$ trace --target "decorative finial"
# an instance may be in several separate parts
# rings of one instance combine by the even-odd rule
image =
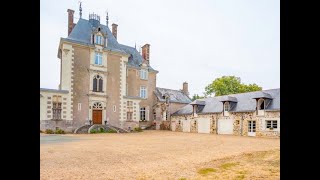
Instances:
[[[82,5],[81,7],[82,3],[80,0],[79,3],[80,4],[79,8],[80,20],[82,17]]]
[[[106,25],[108,26],[109,17],[108,16],[108,9],[106,12]]]

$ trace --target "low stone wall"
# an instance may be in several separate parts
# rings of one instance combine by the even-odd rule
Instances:
[[[64,131],[69,133],[73,133],[76,128],[73,124],[72,121],[64,120],[55,121],[51,120],[44,120],[40,121],[40,130],[45,131],[47,129],[56,130],[57,128],[60,129],[64,130]]]

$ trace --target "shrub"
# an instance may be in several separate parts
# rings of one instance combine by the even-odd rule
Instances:
[[[93,134],[98,132],[94,129],[90,131],[90,133],[94,133]]]
[[[57,129],[55,132],[55,134],[65,134],[65,131],[61,129]]]
[[[41,131],[40,129],[40,133],[43,133],[42,129]]]
[[[142,129],[140,127],[136,127],[135,126],[134,131],[138,132],[142,132]]]
[[[50,129],[46,129],[45,132],[47,134],[54,134],[54,131]]]

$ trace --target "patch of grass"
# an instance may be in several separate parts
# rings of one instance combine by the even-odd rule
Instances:
[[[243,175],[240,175],[236,176],[235,180],[243,180],[245,177],[245,175],[241,174]]]
[[[142,132],[143,131],[140,127],[136,127],[135,129],[134,127],[134,131],[138,132]]]
[[[45,132],[47,134],[54,134],[54,131],[50,129],[46,129]]]
[[[239,164],[240,163],[226,163],[224,164],[223,164],[219,167],[223,169],[228,169]]]
[[[104,132],[108,133],[117,133],[117,131],[112,129],[110,129]]]
[[[198,174],[205,175],[211,172],[216,172],[217,170],[213,168],[203,168],[199,170],[198,173]]]
[[[93,134],[97,133],[97,131],[93,129],[94,130],[92,130],[89,132]]]
[[[112,129],[106,130],[102,128],[99,128],[99,130],[94,129],[89,132],[93,134],[98,133],[117,133],[117,131]]]

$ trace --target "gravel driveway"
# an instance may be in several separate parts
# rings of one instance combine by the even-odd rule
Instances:
[[[246,152],[262,151],[280,148],[280,139],[259,138],[251,137],[242,137],[222,135],[187,133],[164,131],[145,131],[140,133],[110,134],[96,134],[68,135],[71,137],[80,139],[81,140],[66,143],[40,144],[40,167],[41,179],[143,179],[177,179],[180,177],[193,177],[199,165],[213,160],[236,155]]]

